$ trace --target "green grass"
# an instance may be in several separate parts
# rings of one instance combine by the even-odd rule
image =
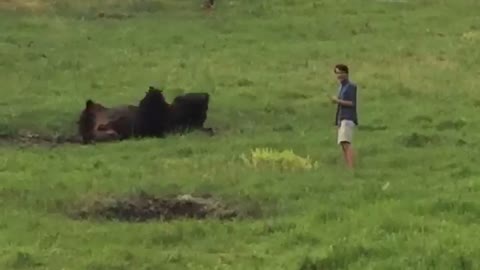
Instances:
[[[0,204],[0,269],[197,269],[292,269],[297,270],[342,269],[478,269],[480,265],[480,188],[477,163],[480,129],[478,84],[480,56],[480,7],[477,0],[436,1],[426,0],[391,1],[219,0],[215,13],[208,15],[199,9],[201,1],[134,0],[126,1],[62,1],[58,4],[37,0],[47,8],[30,11],[6,9],[0,11],[0,132],[28,129],[40,133],[74,133],[75,121],[87,97],[107,105],[139,102],[149,85],[164,86],[168,100],[186,91],[208,91],[212,96],[207,124],[220,131],[213,139],[198,133],[182,136],[90,146],[24,147],[2,143],[0,161]],[[151,222],[138,224],[70,220],[64,211],[83,197],[103,193],[124,194],[141,190],[160,194],[209,192],[228,201],[258,206],[262,217],[229,222],[180,220],[167,223]],[[359,165],[354,175],[346,172],[332,125],[335,109],[326,98],[338,90],[331,68],[340,61],[348,64],[359,89],[359,114],[361,127],[354,136]],[[251,168],[240,157],[256,148],[289,150],[318,162],[318,168],[304,171],[282,171],[277,168]],[[133,15],[123,20],[96,18],[99,12]]]

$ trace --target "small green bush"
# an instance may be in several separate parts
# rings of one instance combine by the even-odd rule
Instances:
[[[295,154],[292,150],[287,150],[279,151],[268,148],[256,148],[251,151],[249,155],[242,154],[241,158],[245,163],[246,165],[251,167],[255,169],[267,168],[274,169],[278,169],[284,171],[303,171],[315,169],[319,166],[316,161],[312,161],[309,156],[305,157],[305,158]]]

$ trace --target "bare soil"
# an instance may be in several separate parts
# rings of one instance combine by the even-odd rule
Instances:
[[[159,197],[145,193],[123,197],[103,196],[99,198],[90,199],[83,202],[73,211],[68,215],[74,219],[88,219],[111,220],[130,222],[143,222],[151,220],[168,221],[176,219],[204,219],[211,218],[224,220],[225,219],[239,218],[249,214],[238,209],[230,207],[208,195],[204,196],[193,196],[188,194],[175,196]]]

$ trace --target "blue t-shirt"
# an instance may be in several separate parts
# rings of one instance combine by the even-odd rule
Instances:
[[[337,108],[335,120],[335,125],[339,125],[341,120],[349,120],[353,121],[358,126],[357,105],[357,87],[354,83],[347,80],[340,85],[338,97],[339,99],[352,102],[354,106],[344,106],[340,104],[337,105]]]

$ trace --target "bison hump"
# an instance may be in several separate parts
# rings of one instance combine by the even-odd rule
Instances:
[[[174,103],[178,104],[191,105],[195,104],[199,105],[201,104],[206,106],[209,102],[209,94],[207,93],[189,93],[179,96],[178,96],[174,99]]]
[[[90,108],[93,104],[94,106],[94,104],[93,100],[89,99],[87,100],[86,100],[85,104],[85,108],[87,109]]]

